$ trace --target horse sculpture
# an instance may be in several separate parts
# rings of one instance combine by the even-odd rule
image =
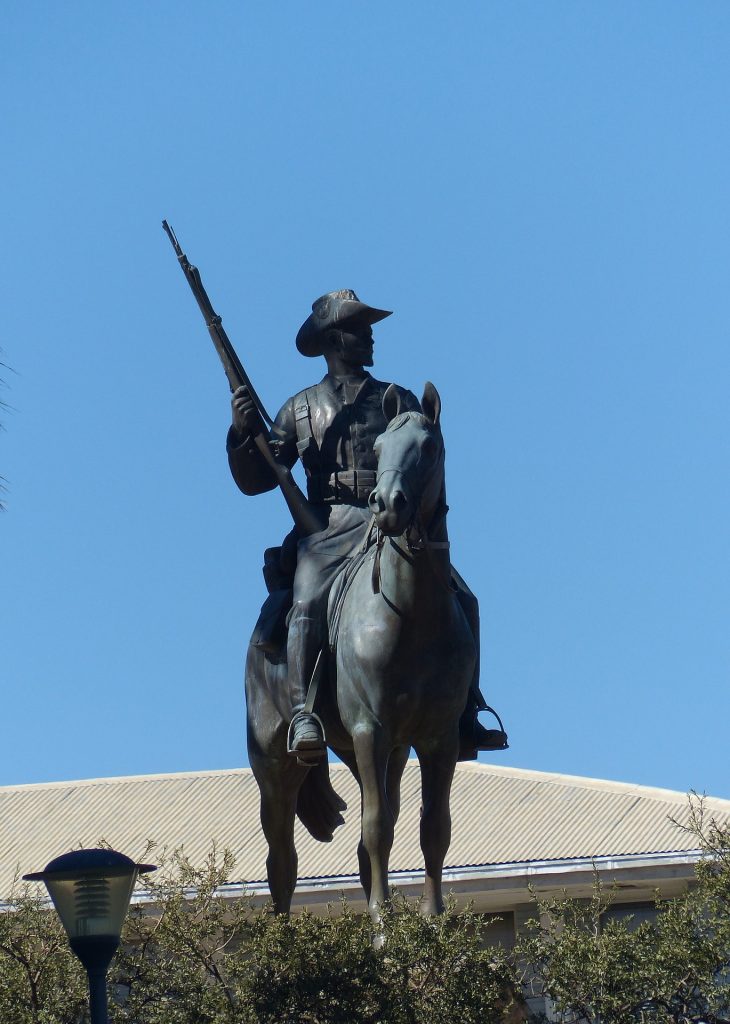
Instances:
[[[441,877],[451,831],[449,797],[459,747],[458,726],[477,658],[475,641],[453,588],[446,524],[443,439],[439,425],[440,400],[436,389],[428,382],[422,401],[423,413],[400,412],[397,390],[391,386],[382,400],[388,426],[374,446],[378,459],[377,483],[369,499],[372,521],[363,553],[346,571],[333,589],[329,604],[330,647],[316,705],[325,727],[328,745],[355,775],[361,790],[361,836],[358,852],[360,876],[374,922],[379,920],[379,906],[388,898],[388,865],[399,808],[401,778],[412,747],[421,766],[422,804],[420,839],[425,865],[424,913],[443,912]],[[267,874],[275,911],[287,913],[298,876],[293,824],[296,814],[316,839],[328,842],[342,819],[344,804],[330,785],[327,762],[304,766],[287,754],[287,731],[290,715],[285,660],[273,658],[250,646],[246,672],[249,757],[261,794],[261,822],[268,845]]]

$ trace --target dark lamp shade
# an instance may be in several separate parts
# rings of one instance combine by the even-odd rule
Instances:
[[[137,864],[129,858],[114,851],[101,849],[75,851],[57,858],[46,866],[45,871],[24,876],[29,880],[43,881],[70,940],[101,938],[119,938],[136,879],[139,873],[154,870],[152,865]]]

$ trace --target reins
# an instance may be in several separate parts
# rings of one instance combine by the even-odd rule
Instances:
[[[455,593],[457,589],[449,573],[448,579],[444,579],[443,572],[433,557],[433,551],[450,550],[450,541],[431,540],[424,526],[419,512],[417,511],[403,534],[408,552],[415,556],[424,551],[427,555],[429,564],[438,583],[450,593]],[[381,555],[386,539],[393,543],[393,538],[388,537],[378,528],[375,514],[373,515],[362,546],[362,552],[367,551],[373,543],[374,534],[375,551],[371,574],[371,581],[373,593],[377,594],[381,592]],[[444,520],[448,511],[448,507],[444,502],[435,521],[439,523]],[[411,538],[414,527],[417,535],[415,539]],[[397,545],[393,544],[396,550],[400,551]]]
[[[419,505],[416,505],[415,496],[422,492],[421,481],[414,478],[414,466],[407,470],[398,466],[387,466],[383,468],[378,467],[377,478],[378,484],[387,474],[396,474],[400,476],[408,493],[406,497],[416,507],[413,515],[402,535],[409,554],[415,557],[424,550],[437,582],[450,593],[457,592],[450,573],[444,578],[443,567],[435,560],[434,553],[439,550],[448,551],[450,547],[449,540],[432,540],[429,536],[429,529],[432,531],[444,521],[448,512],[448,507],[443,499],[438,505],[428,529],[424,526]],[[372,518],[363,542],[362,552],[366,552],[374,542],[375,548],[371,574],[372,593],[381,593],[381,557],[386,538],[405,558],[405,553],[393,542],[394,538],[386,537],[378,527],[375,513]],[[409,412],[395,418],[388,426],[387,431],[401,427],[413,414]],[[443,464],[444,454],[443,441],[438,456],[438,463]]]

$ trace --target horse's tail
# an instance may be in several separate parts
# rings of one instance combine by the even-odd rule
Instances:
[[[342,813],[346,808],[346,803],[336,792],[332,786],[329,774],[329,765],[326,759],[315,764],[308,772],[298,794],[296,812],[301,822],[315,839],[322,842],[331,842],[336,829],[345,823]]]

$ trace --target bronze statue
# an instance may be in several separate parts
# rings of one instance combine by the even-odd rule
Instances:
[[[281,546],[265,551],[264,575],[270,592],[254,631],[247,656],[246,685],[249,759],[261,791],[261,820],[269,848],[267,871],[275,910],[287,913],[298,874],[292,827],[297,814],[314,837],[327,842],[342,819],[343,803],[331,787],[326,758],[327,744],[356,775],[362,791],[362,834],[358,853],[361,878],[374,920],[387,893],[388,860],[398,808],[400,780],[411,747],[421,762],[423,803],[420,839],[426,863],[426,912],[442,911],[441,872],[450,837],[449,793],[456,760],[508,745],[503,729],[484,729],[476,715],[487,706],[478,689],[479,641],[478,603],[450,563],[444,479],[444,446],[439,425],[440,399],[434,385],[426,384],[421,404],[410,391],[376,380],[365,368],[373,365],[373,325],[391,314],[361,302],[352,290],[333,291],[317,299],[295,339],[298,350],[307,357],[324,356],[328,370],[323,380],[288,399],[272,423],[246,376],[205,293],[200,278],[165,225],[221,357],[233,394],[227,449],[232,476],[244,494],[255,495],[280,486],[294,519],[294,528]],[[300,458],[308,481],[306,499],[289,472]]]
[[[315,664],[326,638],[325,604],[333,582],[361,544],[373,510],[368,505],[376,483],[375,442],[387,424],[382,401],[389,385],[374,379],[364,368],[373,364],[373,325],[391,313],[363,304],[351,289],[327,294],[318,299],[296,338],[297,349],[306,357],[324,355],[328,371],[321,382],[293,396],[281,409],[273,426],[272,438],[277,450],[277,459],[290,469],[300,457],[306,473],[309,502],[323,509],[324,528],[298,541],[292,581],[293,599],[288,615],[287,666],[293,716],[289,750],[310,760],[327,753],[318,716],[302,711]],[[233,422],[226,445],[233,478],[245,494],[254,495],[273,489],[278,482],[254,441],[266,429],[249,386],[243,385],[233,393]],[[477,749],[494,749],[494,736],[477,722],[476,711],[485,706],[475,678],[462,726],[463,756],[476,756]],[[478,643],[478,605],[461,580],[457,592]],[[420,411],[419,403],[411,392],[395,387],[401,410]],[[296,529],[285,548],[294,549]],[[266,644],[257,631],[255,642]]]
[[[363,304],[350,289],[322,295],[297,335],[297,348],[306,356],[324,355],[328,371],[322,381],[292,397],[277,415],[271,437],[280,460],[289,468],[300,457],[306,473],[309,501],[325,512],[326,528],[299,539],[295,530],[280,549],[269,550],[265,574],[275,585],[253,636],[247,663],[248,751],[262,794],[262,821],[270,849],[267,865],[273,901],[280,912],[288,909],[297,873],[292,827],[296,811],[318,839],[330,837],[340,812],[325,771],[316,770],[328,744],[360,779],[363,797],[363,828],[359,854],[361,875],[373,916],[387,893],[387,862],[393,835],[401,774],[412,746],[421,760],[424,782],[421,839],[426,865],[426,909],[435,913],[443,908],[439,878],[450,835],[448,799],[456,758],[476,756],[477,749],[501,749],[507,744],[503,730],[486,730],[477,720],[478,709],[485,706],[478,689],[478,605],[449,562],[442,441],[438,424],[440,404],[436,390],[427,384],[422,407],[411,392],[376,380],[364,368],[373,364],[373,325],[390,313]],[[231,470],[240,489],[249,496],[273,488],[277,483],[253,442],[265,427],[245,385],[233,394],[233,423],[226,443]],[[288,629],[285,640],[280,618],[286,612]]]

